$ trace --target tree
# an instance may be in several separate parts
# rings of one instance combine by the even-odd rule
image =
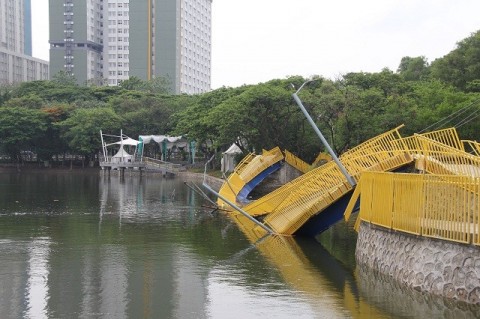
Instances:
[[[172,86],[172,81],[168,77],[158,76],[155,77],[150,80],[144,81],[139,78],[135,76],[131,76],[128,80],[122,81],[119,86],[127,90],[133,90],[144,91],[156,94],[171,94],[174,89]]]
[[[22,107],[26,108],[39,109],[43,106],[44,102],[41,98],[35,95],[27,95],[25,96],[12,98],[5,102],[3,106],[10,107]]]
[[[15,88],[15,86],[11,84],[7,83],[0,83],[0,106],[1,106],[12,97],[12,92]]]
[[[68,150],[68,146],[61,136],[61,127],[57,124],[67,119],[71,111],[72,107],[67,104],[56,104],[44,107],[40,110],[45,114],[47,128],[44,133],[36,139],[36,152],[39,160],[51,160],[54,155],[64,154]]]
[[[129,79],[122,81],[119,85],[120,87],[125,89],[128,90],[140,90],[143,88],[144,84],[144,82],[139,78],[135,76],[130,76]]]
[[[74,75],[68,73],[63,70],[62,70],[53,75],[53,76],[51,81],[55,83],[59,84],[63,86],[78,86],[77,81]]]
[[[223,87],[216,90],[193,97],[190,104],[181,111],[174,115],[174,120],[176,124],[174,134],[187,134],[191,138],[201,142],[208,141],[215,142],[219,136],[218,125],[211,120],[210,113],[223,102],[245,91],[249,87],[245,86],[237,88],[229,88]]]
[[[88,159],[92,159],[97,152],[101,149],[100,130],[106,132],[114,130],[118,130],[122,119],[110,108],[93,108],[91,109],[78,109],[73,112],[72,116],[58,124],[62,129],[62,136],[73,151],[84,155]]]
[[[35,149],[35,142],[39,136],[42,136],[46,129],[46,122],[44,113],[39,110],[19,107],[0,107],[0,144],[3,150],[8,154],[9,154],[12,160],[18,162],[20,159],[21,150],[31,150]]]
[[[459,42],[456,49],[452,51],[442,58],[435,60],[431,66],[431,71],[434,78],[450,84],[461,90],[465,91],[470,88],[476,88],[473,82],[480,78],[480,31],[478,31],[467,38]]]
[[[429,74],[429,66],[426,57],[422,56],[413,58],[407,56],[402,58],[399,66],[397,72],[407,81],[417,81],[422,80],[427,78]]]
[[[143,90],[147,91],[151,93],[160,94],[171,94],[175,92],[175,88],[173,87],[172,80],[167,77],[157,76],[152,79],[145,82],[144,83]]]
[[[246,141],[246,145],[239,145],[240,147],[258,151],[264,148],[268,149],[277,146],[284,148],[289,148],[292,146],[290,137],[298,128],[293,126],[293,113],[299,114],[299,109],[295,107],[294,102],[289,91],[282,87],[267,83],[251,87],[247,89],[239,95],[231,98],[223,102],[210,112],[209,118],[209,122],[216,125],[218,132],[217,142],[219,145],[226,144],[230,144],[234,141],[242,140]]]

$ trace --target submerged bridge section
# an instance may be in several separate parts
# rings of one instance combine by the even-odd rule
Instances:
[[[244,210],[254,216],[266,215],[263,222],[278,234],[292,235],[313,216],[321,212],[338,200],[352,191],[352,187],[334,162],[328,162],[296,179],[273,192],[244,207]],[[398,149],[393,142],[401,139],[398,128],[390,131],[371,139],[348,151],[341,156],[340,160],[354,179],[357,180],[362,171],[388,171],[396,169],[412,162],[413,158],[402,148]]]
[[[257,155],[253,153],[248,154],[235,168],[234,171],[225,182],[219,192],[222,197],[231,202],[241,206],[247,205],[249,201],[247,197],[253,189],[263,181],[266,177],[280,169],[283,161],[289,165],[301,174],[307,173],[320,161],[328,161],[332,158],[322,153],[321,152],[313,164],[309,164],[304,161],[292,153],[286,150],[282,152],[278,146],[270,150],[263,150],[261,154]],[[216,204],[225,209],[231,207],[220,198]]]
[[[251,190],[260,183],[270,174],[281,168],[281,161],[285,158],[279,147],[273,149],[268,151],[264,150],[259,156],[252,153],[248,154],[236,167],[234,171],[220,189],[219,194],[229,201],[235,203],[243,203],[247,201],[247,197]],[[220,207],[224,208],[228,207],[227,203],[219,199],[217,203]]]
[[[371,139],[346,152],[340,156],[340,160],[354,180],[358,182],[362,173],[375,171],[380,172],[395,171],[415,162],[417,169],[428,173],[470,176],[480,176],[479,167],[476,161],[476,156],[465,152],[465,142],[460,140],[455,129],[448,129],[402,138],[398,127]],[[278,234],[291,235],[296,234],[301,228],[315,220],[322,225],[316,225],[314,231],[318,232],[328,227],[342,218],[345,209],[352,193],[353,188],[334,162],[328,162],[320,167],[308,170],[305,174],[261,198],[244,206],[243,210],[251,215],[262,219],[264,224]]]

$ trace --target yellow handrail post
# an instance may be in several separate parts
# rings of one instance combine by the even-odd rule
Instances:
[[[360,179],[357,184],[350,200],[346,208],[344,213],[344,217],[345,221],[348,221],[350,218],[356,203],[360,196],[361,190],[361,179]]]

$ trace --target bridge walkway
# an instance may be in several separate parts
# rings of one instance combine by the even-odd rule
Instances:
[[[253,216],[259,216],[264,215],[264,223],[277,233],[291,236],[313,216],[318,214],[352,191],[352,187],[333,161],[328,163],[307,173],[269,194],[244,207],[244,210]],[[459,152],[458,158],[469,155],[462,151],[463,145],[458,137],[457,132],[453,129],[442,130],[415,136],[407,140],[401,137],[399,132],[400,126],[392,130],[371,139],[348,151],[340,156],[341,161],[351,176],[358,181],[362,172],[369,171],[392,171],[411,163],[418,158],[421,150],[425,150],[428,145],[434,145],[438,148],[443,146],[451,158],[453,151]],[[441,166],[434,166],[430,160],[429,165],[430,173],[438,173]],[[412,143],[422,146],[411,148]],[[447,158],[439,158],[445,164]]]
[[[351,191],[352,187],[334,162],[328,162],[296,179],[273,192],[244,207],[244,210],[254,216],[266,215],[264,222],[277,233],[288,235],[294,234],[309,218],[318,213]],[[344,153],[340,159],[352,177],[357,180],[362,171],[371,170],[379,170],[384,171],[396,169],[413,161],[413,158],[406,153],[404,149],[397,149],[392,142],[401,138],[399,127],[371,139]]]
[[[280,163],[284,158],[283,154],[278,146],[270,150],[263,150],[262,154],[256,155],[252,153],[248,154],[235,168],[228,178],[224,183],[218,193],[233,204],[239,201],[245,201],[248,193],[266,177],[271,173],[280,168]],[[228,204],[219,198],[217,204],[222,208],[229,208]]]
[[[185,169],[181,164],[175,164],[173,163],[147,157],[143,156],[142,160],[147,170],[152,170],[161,171],[162,173],[166,173],[175,174]]]

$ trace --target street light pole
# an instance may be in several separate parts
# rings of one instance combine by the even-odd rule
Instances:
[[[295,101],[300,108],[303,113],[312,127],[335,162],[351,186],[354,187],[356,184],[355,180],[350,175],[337,156],[326,140],[321,132],[307,111],[302,102],[298,96],[298,93],[306,84],[316,80],[310,80],[303,83],[298,90],[294,93],[292,95]]]

